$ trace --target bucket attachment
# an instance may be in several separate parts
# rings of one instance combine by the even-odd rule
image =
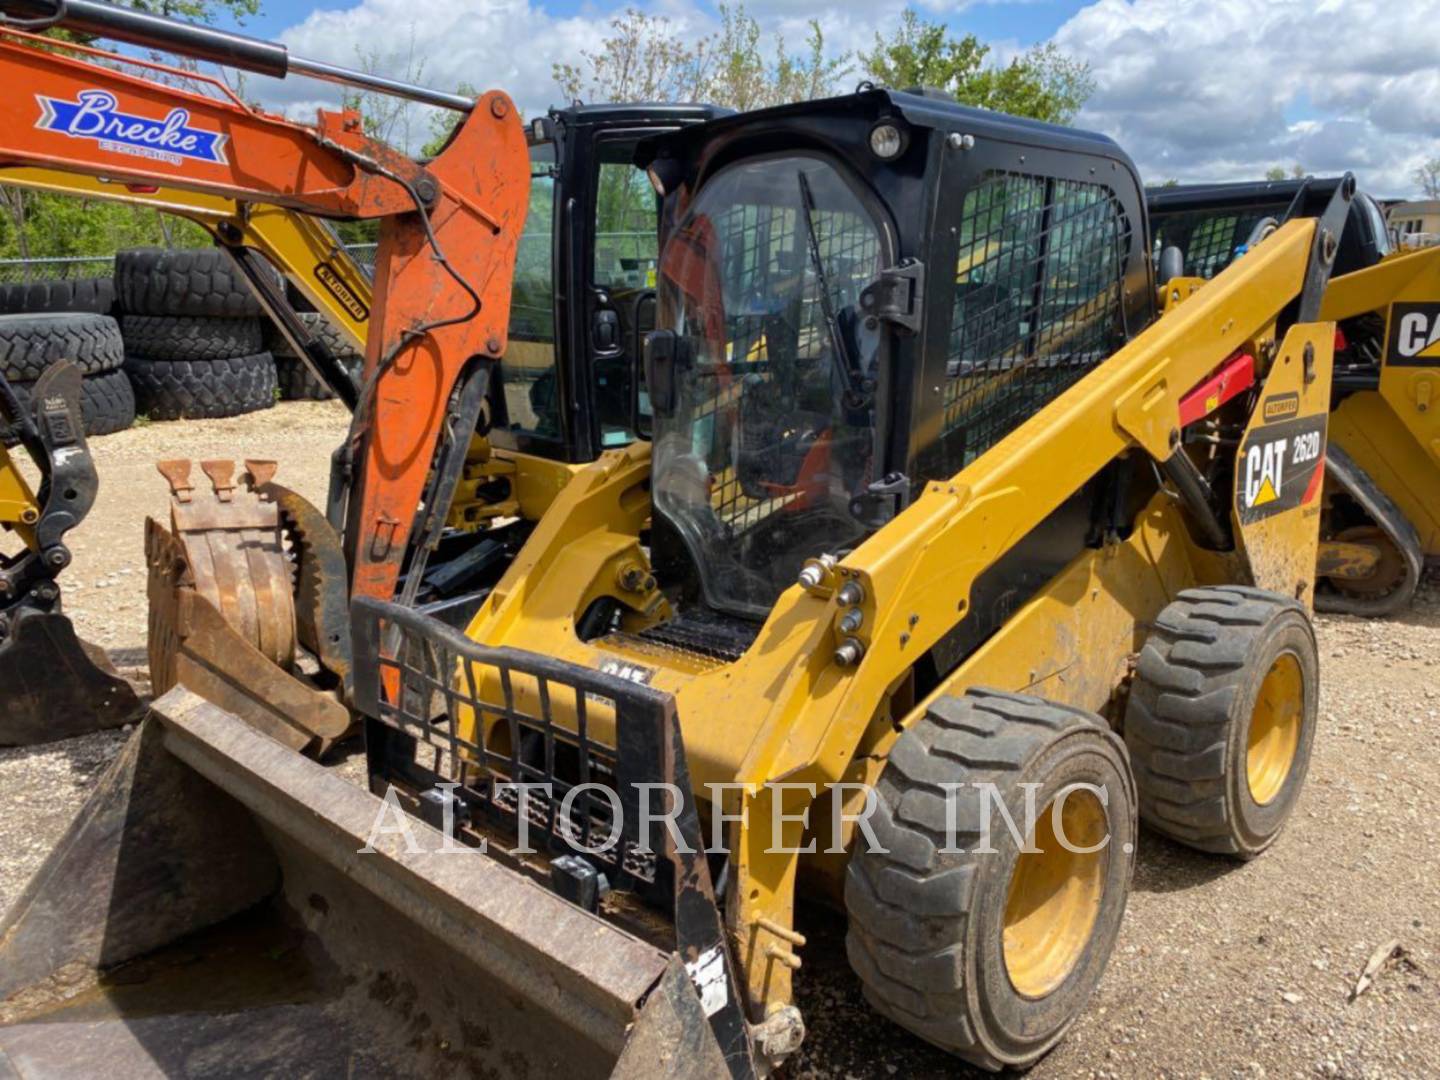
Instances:
[[[4,687],[0,713],[0,746],[34,745],[117,727],[138,719],[142,708],[133,687],[115,671],[104,652],[79,640],[69,619],[55,611],[23,610],[12,617],[8,634],[0,642],[0,687]]]
[[[733,1075],[682,958],[633,936],[484,853],[445,843],[445,835],[262,734],[250,725],[182,687],[161,697],[17,903],[0,921],[0,1075],[62,1077],[188,1075],[467,1075],[715,1077]]]
[[[171,529],[147,519],[146,544],[150,612],[149,658],[156,695],[178,685],[186,686],[295,750],[322,753],[352,726],[339,675],[330,689],[302,676],[297,647],[297,614],[292,579],[306,583],[306,595],[316,594],[315,572],[303,562],[297,572],[285,542],[283,513],[270,482],[276,469],[272,462],[247,461],[242,474],[231,461],[200,462],[204,480],[194,481],[189,461],[165,461],[158,466],[172,488]],[[329,550],[312,541],[304,550]]]
[[[98,490],[97,474],[84,439],[79,406],[81,375],[75,364],[63,361],[48,368],[31,390],[31,409],[23,409],[6,380],[0,375],[0,415],[37,468],[41,481],[33,491],[8,451],[0,446],[0,525],[17,535],[21,547],[15,554],[0,554],[0,730],[0,746],[31,745],[119,726],[138,718],[141,706],[133,688],[115,671],[102,651],[80,641],[62,610],[59,576],[72,559],[63,538],[87,516]]]

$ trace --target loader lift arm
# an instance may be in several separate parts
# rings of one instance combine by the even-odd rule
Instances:
[[[321,111],[314,128],[251,109],[214,78],[81,46],[65,45],[7,28],[0,43],[0,79],[30,92],[9,95],[0,107],[0,168],[23,166],[55,169],[131,184],[159,184],[239,202],[261,202],[321,217],[380,220],[374,312],[349,445],[355,479],[344,531],[352,594],[387,598],[393,593],[451,400],[461,381],[504,352],[513,263],[528,196],[529,168],[523,131],[511,99],[495,90],[480,97],[444,151],[427,168],[363,134],[356,114]],[[276,74],[303,66],[277,46],[130,12],[86,0],[55,8],[22,0],[7,0],[0,12],[13,19],[62,14],[65,25],[132,41],[143,31],[150,46]],[[287,308],[253,252],[241,248],[239,261],[267,309]],[[110,63],[140,66],[149,78],[114,70]],[[464,103],[450,95],[435,95],[436,103],[459,109]],[[207,89],[209,94],[167,85],[164,78]],[[234,52],[227,56],[214,52],[218,34]],[[327,68],[328,78],[368,78]]]

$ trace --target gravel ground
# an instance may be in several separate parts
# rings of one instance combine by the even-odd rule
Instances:
[[[1036,1080],[1069,1077],[1289,1077],[1404,1078],[1439,1075],[1434,1048],[1440,1044],[1440,759],[1435,746],[1440,717],[1440,581],[1430,578],[1410,614],[1383,623],[1322,617],[1319,622],[1323,678],[1321,720],[1308,785],[1296,816],[1274,848],[1249,865],[1203,856],[1143,832],[1135,883],[1121,937],[1100,991],[1065,1042],[1028,1074]],[[105,647],[121,667],[143,675],[145,616],[141,524],[145,515],[164,513],[167,494],[152,464],[158,457],[275,457],[283,463],[280,478],[314,499],[323,498],[329,454],[343,433],[345,414],[336,403],[288,403],[271,412],[226,421],[146,426],[95,442],[103,486],[97,508],[75,537],[76,562],[63,582],[80,633]],[[967,1070],[870,1013],[844,961],[842,920],[820,910],[806,910],[800,927],[811,936],[797,990],[811,1032],[789,1075],[804,1077],[956,1077]],[[37,749],[0,751],[0,911],[14,900],[125,735],[113,732]],[[1351,1002],[1351,989],[1373,950],[1397,938],[1404,953],[1384,968],[1370,991]]]

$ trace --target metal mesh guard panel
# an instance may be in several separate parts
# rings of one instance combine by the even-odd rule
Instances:
[[[694,420],[729,407],[738,407],[746,394],[774,394],[772,380],[776,366],[791,373],[823,362],[827,339],[818,277],[811,270],[802,216],[794,207],[743,203],[715,216],[716,250],[726,252],[722,270],[724,294],[733,301],[726,313],[727,354],[726,379],[707,403],[695,412]],[[834,310],[857,306],[860,293],[879,269],[879,237],[872,222],[862,213],[816,208],[810,219],[830,290],[829,302]],[[784,506],[788,500],[747,495],[732,469],[718,469],[712,489],[712,506],[718,518],[739,534]],[[796,294],[796,302],[776,311],[767,307],[767,298]],[[803,284],[797,295],[793,284],[798,278]],[[776,360],[794,354],[794,361]]]
[[[1184,257],[1184,271],[1185,275],[1210,279],[1233,262],[1256,226],[1266,217],[1282,218],[1288,205],[1281,202],[1234,209],[1189,211],[1154,216],[1151,221],[1155,234],[1154,254],[1157,258],[1165,246],[1173,245],[1180,248]]]
[[[665,896],[673,886],[665,854],[669,840],[663,822],[647,820],[649,835],[642,835],[638,784],[671,784],[688,793],[675,711],[667,695],[619,678],[539,655],[482,646],[435,620],[397,606],[357,598],[351,616],[363,645],[356,650],[356,692],[359,711],[416,741],[418,772],[433,783],[456,784],[454,792],[471,815],[483,815],[513,835],[518,833],[522,796],[518,784],[548,785],[548,792],[529,790],[522,795],[530,845],[560,854],[579,849],[605,870],[612,887]],[[589,730],[598,705],[615,716],[615,746],[600,742]],[[460,735],[461,719],[475,717],[472,739]],[[652,814],[664,814],[668,807],[652,802]],[[557,717],[570,717],[574,726],[557,723]],[[392,701],[385,686],[399,687]]]
[[[992,173],[966,195],[962,216],[943,406],[942,449],[947,469],[963,468],[1104,360],[1124,341],[1122,280],[1131,227],[1113,193],[1103,185],[1012,173]]]

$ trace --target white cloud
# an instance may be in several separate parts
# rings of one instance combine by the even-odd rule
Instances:
[[[1354,168],[1371,191],[1405,194],[1414,166],[1440,149],[1440,0],[1410,0],[1405,5],[1351,0],[1094,0],[1063,25],[1053,39],[1064,50],[1090,62],[1098,88],[1077,123],[1116,136],[1150,180],[1247,178],[1297,162],[1318,173]],[[587,6],[576,16],[558,18],[531,0],[453,0],[424,6],[416,0],[362,0],[347,9],[316,11],[282,36],[295,53],[354,67],[373,54],[383,75],[404,76],[409,56],[424,60],[417,81],[448,91],[464,80],[482,89],[505,88],[530,115],[560,101],[551,66],[597,47],[625,0]],[[796,0],[752,0],[747,9],[792,52],[802,49],[809,18],[819,19],[831,54],[867,48],[899,18],[893,5],[880,17],[858,0],[834,0],[822,7]],[[339,89],[297,78],[283,84],[257,78],[250,92],[304,120],[311,118],[317,101],[338,102]],[[714,9],[700,0],[654,0],[644,6],[697,37],[715,29]],[[1024,42],[992,42],[1002,60],[1020,50]],[[412,144],[428,132],[418,110],[411,123]],[[952,14],[972,0],[934,0]],[[964,31],[964,14],[955,19],[956,32]]]
[[[1440,0],[1381,5],[1373,0],[1277,0],[1097,0],[1062,25],[1054,40],[1063,49],[1091,62],[1098,89],[1077,122],[1112,134],[1132,155],[1148,180],[1253,178],[1272,166],[1298,162],[1317,174],[1353,168],[1364,186],[1384,195],[1408,192],[1411,169],[1440,148]]]
[[[527,114],[533,115],[560,101],[560,92],[552,77],[553,63],[576,58],[582,49],[595,49],[607,30],[609,14],[556,18],[525,0],[452,0],[436,6],[409,0],[363,0],[347,9],[315,11],[280,36],[293,54],[350,68],[359,68],[449,92],[466,82],[480,90],[503,89],[512,95]],[[254,77],[246,88],[267,106],[281,109],[296,119],[311,121],[316,107],[337,107],[343,88],[294,75],[284,82]],[[428,136],[427,110],[417,107],[410,113],[411,149]],[[404,141],[397,129],[391,139]]]

